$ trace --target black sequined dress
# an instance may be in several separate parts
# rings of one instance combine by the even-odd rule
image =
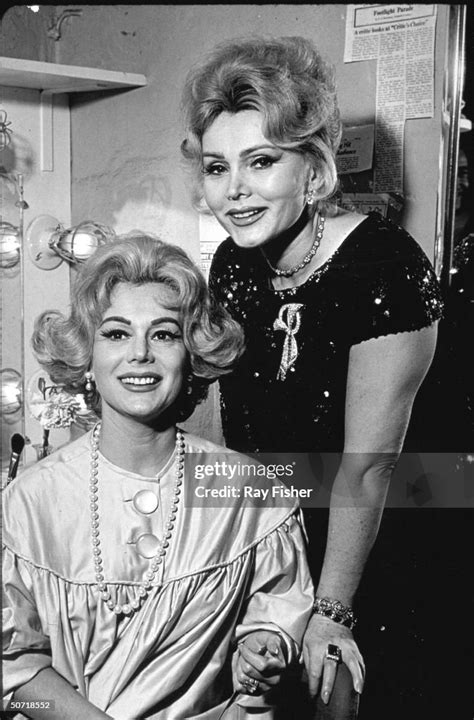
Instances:
[[[414,239],[404,230],[372,212],[350,233],[330,259],[320,267],[300,286],[282,291],[275,291],[270,284],[268,267],[259,249],[241,249],[229,238],[220,245],[214,256],[210,276],[211,292],[244,328],[247,348],[235,371],[220,381],[223,429],[227,447],[244,452],[340,452],[343,446],[344,410],[349,354],[352,345],[380,336],[424,328],[441,316],[442,301],[437,281],[429,260]]]
[[[371,338],[426,327],[441,316],[443,303],[437,279],[423,250],[407,232],[373,212],[350,233],[330,259],[297,288],[278,292],[270,285],[268,268],[260,250],[239,249],[230,238],[222,243],[215,254],[210,275],[211,291],[245,330],[247,349],[234,373],[220,380],[223,428],[227,446],[243,452],[286,453],[341,453],[344,441],[344,417],[347,373],[351,346]],[[429,538],[433,544],[439,533],[438,517],[432,521],[427,509],[421,514],[408,510],[389,509],[384,511],[384,519],[363,576],[354,608],[359,618],[357,640],[366,660],[367,682],[361,701],[362,717],[389,716],[389,703],[394,706],[423,664],[428,665],[427,678],[432,673],[430,644],[425,642],[426,602],[414,621],[414,604],[435,581],[416,564],[420,539]],[[320,576],[327,534],[328,508],[307,506],[303,509],[308,537],[308,559],[316,587]],[[314,708],[302,687],[283,690],[291,707],[284,707],[281,717],[314,718]],[[401,708],[393,717],[406,717],[405,708],[413,706],[415,689]],[[416,665],[407,666],[407,657],[416,657]],[[406,628],[413,628],[409,643]],[[425,683],[435,691],[431,679]],[[386,699],[388,685],[393,693]]]

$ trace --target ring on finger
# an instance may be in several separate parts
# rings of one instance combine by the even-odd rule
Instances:
[[[252,678],[247,678],[241,681],[241,685],[246,688],[246,689],[249,694],[253,694],[258,691],[259,687],[259,685],[258,681]]]
[[[332,660],[339,664],[342,660],[342,653],[340,648],[336,645],[332,644],[328,644],[325,656],[326,659]]]

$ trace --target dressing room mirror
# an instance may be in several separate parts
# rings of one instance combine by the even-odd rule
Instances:
[[[443,170],[440,176],[439,206],[437,228],[437,241],[435,249],[435,269],[446,293],[450,284],[453,268],[453,258],[455,243],[462,231],[463,223],[467,222],[468,204],[468,185],[469,181],[468,162],[472,144],[467,139],[467,134],[472,132],[470,120],[464,116],[463,111],[470,88],[466,81],[466,62],[472,54],[470,44],[466,42],[467,5],[451,5],[449,11],[448,48],[448,65],[446,69],[443,104],[442,125],[441,166]]]

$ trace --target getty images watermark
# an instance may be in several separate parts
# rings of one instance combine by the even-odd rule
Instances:
[[[295,473],[296,463],[277,464],[273,463],[266,464],[241,461],[229,462],[225,460],[217,460],[213,462],[202,464],[198,463],[194,466],[194,480],[199,481],[208,480],[208,483],[195,485],[194,492],[196,498],[217,498],[221,499],[236,498],[263,500],[278,498],[310,498],[314,491],[314,487],[297,487],[289,482]],[[282,480],[278,483],[263,482],[265,480],[269,481]],[[219,480],[215,484],[213,480]]]
[[[186,453],[186,466],[185,503],[196,507],[230,505],[236,502],[244,502],[259,505],[287,505],[289,500],[297,500],[302,507],[311,508],[328,507],[330,501],[342,507],[364,506],[363,481],[372,474],[374,482],[382,481],[384,468],[394,465],[386,506],[394,508],[439,508],[474,507],[474,453],[402,453],[395,464],[393,456],[385,455],[322,453],[261,453],[249,456],[224,451],[217,453]],[[358,475],[362,482],[355,481]],[[333,484],[337,474],[337,485]]]

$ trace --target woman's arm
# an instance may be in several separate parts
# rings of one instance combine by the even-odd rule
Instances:
[[[345,605],[351,605],[370,551],[376,538],[391,477],[403,443],[414,399],[433,357],[436,341],[436,324],[421,330],[371,339],[352,347],[350,355],[345,412],[345,441],[343,458],[332,488],[327,543],[323,566],[317,590],[317,596],[339,600]],[[360,692],[363,682],[360,654],[348,629],[324,617],[313,615],[305,637],[304,654],[310,682],[310,690],[314,695],[319,689],[324,669],[321,691],[323,698],[328,697],[334,681],[335,671],[333,663],[322,664],[328,642],[339,645],[343,657],[353,676],[355,689]]]
[[[15,691],[10,706],[30,718],[54,720],[99,720],[112,717],[100,710],[83,697],[63,678],[50,666],[42,670],[29,681]],[[46,701],[50,703],[51,707],[47,709],[41,708],[35,709],[34,706]],[[26,703],[22,708],[18,703]]]
[[[285,646],[285,655],[290,663],[298,657],[304,632],[311,612],[314,589],[306,557],[306,541],[300,521],[300,510],[296,510],[280,525],[257,543],[254,550],[252,579],[247,590],[247,596],[241,610],[241,619],[235,630],[235,641],[240,642],[251,633],[261,631],[275,632],[280,635]]]
[[[242,608],[240,622],[235,631],[235,639],[238,644],[233,660],[234,687],[241,693],[248,693],[247,697],[242,696],[237,704],[254,705],[251,695],[259,695],[278,683],[283,669],[299,657],[302,639],[311,612],[314,590],[306,558],[306,542],[297,512],[291,515],[286,521],[257,544],[254,551],[253,572],[246,599]],[[259,680],[258,692],[250,693],[243,687],[248,678]]]
[[[47,718],[53,720],[92,720],[110,717],[87,700],[65,679],[54,670],[51,665],[52,661],[50,639],[41,621],[35,600],[34,585],[31,575],[31,568],[27,562],[19,558],[8,547],[3,547],[3,594],[2,598],[3,674],[3,685],[5,710],[10,710],[32,718]],[[9,511],[11,516],[15,507],[9,498]]]

